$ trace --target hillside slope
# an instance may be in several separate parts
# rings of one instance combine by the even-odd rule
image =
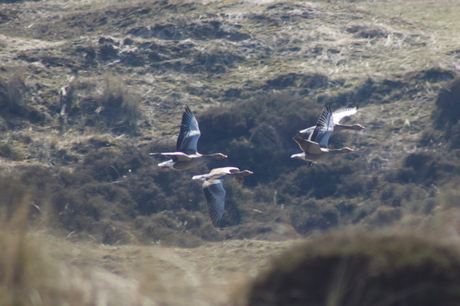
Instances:
[[[305,249],[301,245],[293,252],[314,258],[321,250],[347,248],[351,238],[361,264],[361,251],[378,252],[377,265],[387,272],[380,259],[389,256],[414,268],[424,256],[435,259],[434,274],[454,267],[413,236],[421,236],[433,245],[444,244],[456,265],[459,233],[460,119],[460,47],[458,43],[460,6],[457,0],[320,1],[223,1],[61,0],[19,1],[0,1],[0,245],[4,251],[0,255],[0,305],[247,305],[249,284],[262,271],[267,271],[274,256],[306,239]],[[304,162],[288,158],[300,150],[291,137],[300,129],[313,125],[326,103],[334,109],[358,104],[359,112],[345,123],[359,123],[367,127],[359,132],[345,132],[331,137],[331,147],[350,146],[354,153],[308,168]],[[174,150],[183,107],[188,104],[196,115],[203,132],[199,144],[200,152],[224,152],[230,158],[183,172],[159,169],[157,163],[164,160],[148,153]],[[229,181],[222,230],[212,228],[200,184],[190,178],[218,166],[236,166],[254,171],[241,186]],[[321,265],[314,260],[310,262],[324,278],[332,265]],[[308,271],[315,292],[329,283],[315,280]],[[364,231],[377,247],[371,248],[360,240]],[[399,263],[404,275],[413,280],[424,279],[407,273]],[[381,233],[393,243],[379,244]],[[280,258],[278,263],[290,265],[293,261]],[[389,245],[390,253],[380,252]],[[364,270],[357,264],[358,276]]]
[[[352,225],[376,230],[409,219],[421,226],[430,221],[436,208],[448,209],[458,196],[449,184],[459,176],[457,106],[454,101],[460,60],[458,47],[451,38],[459,33],[454,17],[460,5],[448,0],[435,9],[421,1],[406,2],[390,1],[380,3],[329,1],[304,2],[288,1],[244,2],[114,1],[50,1],[3,3],[0,8],[1,60],[0,105],[4,108],[0,117],[2,188],[9,196],[0,203],[14,210],[18,203],[33,200],[32,219],[40,219],[45,210],[49,223],[75,239],[88,239],[109,244],[162,242],[167,245],[196,246],[205,241],[218,241],[231,238],[284,239]],[[195,113],[203,130],[199,145],[202,152],[224,152],[231,157],[223,163],[212,163],[209,167],[230,165],[255,171],[242,187],[229,183],[223,231],[213,231],[208,218],[200,185],[190,179],[191,175],[209,171],[206,166],[187,172],[164,171],[155,166],[161,160],[150,157],[147,153],[173,150],[183,108],[187,103]],[[291,138],[297,130],[313,125],[324,104],[331,104],[334,109],[357,104],[361,110],[349,121],[362,123],[367,128],[359,133],[343,133],[332,138],[330,147],[351,146],[355,152],[330,163],[309,168],[301,162],[288,158],[299,150]],[[60,90],[66,86],[67,95],[60,98]],[[409,13],[406,8],[418,7]]]

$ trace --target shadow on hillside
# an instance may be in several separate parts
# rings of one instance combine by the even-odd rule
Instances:
[[[405,305],[458,305],[460,301],[460,255],[455,248],[429,239],[403,235],[378,235],[360,234],[355,236],[337,234],[315,238],[300,246],[295,247],[276,258],[268,271],[258,276],[249,290],[248,305],[322,305],[363,306],[386,305],[390,306]]]

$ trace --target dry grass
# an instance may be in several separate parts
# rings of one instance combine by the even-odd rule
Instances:
[[[0,245],[4,251],[0,257],[0,270],[3,274],[0,278],[0,305],[127,305],[247,305],[247,289],[250,283],[260,272],[269,268],[271,260],[289,248],[303,242],[299,240],[276,242],[245,240],[231,240],[218,243],[209,243],[193,249],[171,248],[158,245],[145,246],[136,244],[120,246],[110,246],[85,242],[71,242],[57,232],[46,230],[43,222],[26,223],[30,199],[25,192],[23,197],[16,197],[14,201],[19,207],[11,218],[2,220],[2,228],[0,232]],[[401,222],[386,230],[386,235],[422,235],[426,238],[447,243],[455,248],[459,248],[460,229],[458,223],[460,217],[456,204],[459,198],[458,191],[440,192],[439,207],[432,217],[421,216],[417,217],[414,213],[408,213]],[[356,229],[350,229],[346,235],[354,235]]]
[[[456,273],[460,264],[457,246],[443,242],[405,233],[389,234],[343,233],[315,238],[285,253],[275,260],[270,271],[261,273],[254,283],[247,305],[303,305],[307,304],[318,305],[436,305],[457,305],[460,298],[460,274]]]
[[[77,150],[89,145],[91,141],[116,145],[149,143],[152,137],[168,136],[175,141],[182,106],[188,103],[198,114],[210,106],[227,102],[222,95],[228,89],[240,89],[244,98],[264,90],[266,83],[282,74],[297,73],[305,74],[318,73],[327,76],[332,85],[322,93],[331,97],[343,90],[333,85],[333,80],[346,79],[345,86],[352,87],[369,77],[377,79],[392,78],[431,67],[459,69],[458,44],[460,5],[457,0],[426,1],[422,0],[356,1],[196,1],[184,4],[193,6],[194,12],[184,17],[180,1],[169,1],[171,10],[158,11],[147,18],[121,13],[126,18],[124,26],[99,23],[106,13],[150,4],[140,0],[101,1],[93,0],[64,1],[45,0],[36,2],[26,1],[11,6],[11,21],[1,24],[0,59],[9,64],[15,60],[26,68],[15,74],[4,74],[5,102],[6,107],[26,105],[44,112],[58,108],[58,90],[74,69],[81,69],[75,96],[76,111],[87,97],[92,116],[98,120],[103,116],[107,129],[90,128],[83,121],[70,126],[64,134],[59,131],[56,111],[49,111],[46,126],[38,126],[18,120],[14,129],[3,126],[0,138],[3,151],[0,166],[2,174],[13,173],[15,167],[34,164],[73,167],[85,157]],[[157,245],[146,246],[138,244],[115,246],[70,241],[72,237],[61,237],[62,233],[35,224],[27,228],[23,209],[11,220],[5,219],[9,212],[1,211],[0,247],[4,250],[0,256],[0,305],[230,305],[245,302],[244,287],[262,270],[268,267],[270,259],[299,241],[280,242],[231,240],[218,243],[209,243],[193,249],[168,248]],[[439,88],[424,81],[414,81],[414,86],[426,87],[427,95],[414,99],[364,105],[353,119],[366,125],[365,131],[348,136],[360,157],[368,160],[381,159],[383,166],[379,171],[390,168],[408,153],[417,152],[418,141],[429,121],[434,98]],[[226,73],[214,74],[205,70],[210,61],[203,62],[196,73],[169,70],[161,66],[126,67],[115,61],[109,63],[97,60],[88,68],[78,62],[78,47],[97,50],[99,37],[113,36],[119,46],[129,36],[137,47],[143,44],[161,46],[166,54],[192,64],[194,57],[217,58],[226,50],[244,58],[225,66]],[[420,213],[417,205],[425,195],[437,189],[433,185],[402,204],[403,208],[381,208],[381,218],[390,217],[395,210],[402,211],[402,220],[384,231],[417,233],[459,246],[459,195],[453,185],[437,192],[436,207],[431,215]],[[241,44],[224,39],[204,40],[188,38],[183,41],[192,46],[185,56],[174,51],[177,41],[132,37],[126,34],[131,28],[169,22],[185,32],[190,21],[199,24],[209,21],[222,22],[225,27],[251,36]],[[25,192],[23,196],[3,192],[2,206],[31,206],[32,198]],[[111,132],[120,127],[138,131],[141,137],[115,136]],[[60,21],[79,20],[88,13],[87,24],[65,27]],[[46,68],[41,59],[51,54],[59,59]],[[33,93],[33,99],[24,99],[24,85]],[[63,157],[78,161],[68,165]],[[276,4],[286,8],[272,8]]]
[[[216,244],[211,244],[195,249],[166,248],[159,246],[121,246],[115,247],[82,243],[74,244],[59,238],[46,238],[46,232],[15,234],[7,229],[0,231],[0,244],[5,251],[0,258],[0,268],[3,275],[0,279],[1,305],[118,305],[123,306],[148,305],[227,305],[233,298],[234,291],[238,291],[264,267],[268,264],[268,259],[284,250],[295,242],[272,243],[257,241],[234,241]]]
[[[228,241],[220,243],[211,243],[192,249],[170,248],[157,245],[146,246],[134,243],[122,246],[111,246],[86,242],[71,242],[58,231],[47,228],[46,208],[42,206],[42,214],[32,222],[28,217],[34,209],[32,196],[28,189],[12,179],[9,184],[2,183],[1,215],[0,244],[3,251],[0,255],[0,305],[21,305],[50,306],[55,305],[84,306],[98,305],[123,306],[176,305],[228,305],[234,303],[235,296],[242,300],[241,293],[247,284],[262,269],[268,267],[269,259],[300,241],[271,242],[263,241]]]
[[[96,267],[78,268],[54,260],[45,250],[48,245],[40,235],[35,234],[23,236],[2,231],[0,235],[0,243],[6,252],[1,252],[0,265],[2,272],[2,277],[0,281],[0,290],[1,294],[0,303],[4,305],[116,305],[156,305],[153,301],[142,294],[139,283],[131,279],[126,279]]]
[[[108,305],[245,305],[248,285],[259,272],[268,268],[271,260],[289,248],[303,241],[270,242],[245,240],[241,241],[228,241],[221,243],[210,243],[194,249],[168,248],[157,245],[147,246],[136,245],[116,246],[107,246],[89,243],[72,243],[38,228],[32,233],[12,231],[11,223],[0,232],[0,243],[5,251],[0,258],[0,267],[5,273],[0,281],[2,305]],[[430,232],[433,239],[458,247],[458,214],[445,211],[436,215],[430,230],[416,223],[407,221],[388,231],[386,235],[411,235],[416,230],[418,234]],[[448,200],[457,199],[458,195],[447,196]],[[442,224],[442,229],[432,230]],[[452,226],[457,230],[455,235]],[[347,234],[353,235],[353,230]]]

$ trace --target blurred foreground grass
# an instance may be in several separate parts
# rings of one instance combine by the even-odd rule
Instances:
[[[179,248],[150,245],[133,244],[113,246],[88,242],[72,242],[42,225],[47,222],[42,220],[29,221],[29,208],[23,203],[8,220],[3,220],[0,233],[0,305],[125,305],[280,305],[293,296],[291,291],[306,283],[305,292],[321,292],[321,297],[334,302],[327,305],[353,305],[340,302],[353,293],[353,301],[363,301],[370,296],[378,301],[381,293],[388,289],[395,298],[387,300],[384,305],[404,305],[406,292],[409,296],[423,292],[422,287],[436,289],[435,298],[446,296],[442,288],[452,288],[443,305],[457,305],[446,303],[459,297],[460,278],[456,276],[460,262],[458,227],[460,217],[455,206],[459,195],[454,192],[446,192],[439,200],[443,205],[430,219],[420,220],[409,214],[399,223],[391,228],[364,234],[362,229],[343,229],[339,232],[317,234],[303,240],[269,241],[245,240],[229,240],[204,244],[195,248]],[[284,276],[289,280],[284,287],[277,287]],[[301,298],[316,299],[304,293]],[[359,305],[376,305],[368,302]],[[372,287],[363,290],[365,284]],[[411,283],[421,279],[421,283]],[[297,273],[301,273],[300,282]]]
[[[133,245],[111,246],[87,242],[71,242],[41,227],[28,228],[27,220],[28,208],[15,213],[21,215],[5,222],[0,231],[0,305],[68,305],[72,306],[101,305],[127,306],[136,305],[224,305],[233,304],[232,300],[235,293],[241,290],[258,272],[262,268],[268,266],[268,260],[297,241],[276,242],[235,240],[218,243],[210,243],[194,249],[172,248],[155,245],[150,246],[131,244]]]

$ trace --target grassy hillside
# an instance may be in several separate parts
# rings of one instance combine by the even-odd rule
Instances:
[[[84,268],[85,259],[126,278],[139,280],[139,276],[126,273],[138,254],[164,252],[165,256],[145,255],[153,261],[190,252],[176,247],[194,248],[199,255],[216,251],[224,260],[217,272],[243,274],[244,267],[227,264],[233,253],[249,252],[248,264],[268,255],[278,242],[285,249],[295,239],[331,232],[357,231],[378,232],[393,229],[436,238],[457,236],[460,193],[455,189],[460,173],[459,76],[460,48],[458,44],[460,4],[453,0],[443,0],[433,4],[422,0],[400,1],[146,1],[130,0],[108,1],[82,0],[73,1],[41,0],[0,3],[0,161],[1,216],[4,224],[15,224],[25,206],[29,229],[42,233],[43,244],[52,246],[51,256],[57,256],[64,265]],[[288,157],[300,150],[292,139],[297,130],[312,126],[326,103],[334,109],[358,104],[360,111],[346,122],[363,124],[367,129],[332,136],[330,147],[352,146],[355,152],[312,167]],[[173,151],[184,105],[189,104],[203,129],[198,148],[202,153],[223,152],[230,158],[183,172],[163,170],[155,165],[164,159],[149,156],[150,152]],[[227,198],[222,231],[211,227],[200,183],[189,178],[220,166],[233,166],[254,171],[241,187],[233,181],[227,184]],[[207,285],[192,279],[207,269],[199,267],[185,283],[186,290]],[[231,295],[227,291],[224,297],[196,297],[204,304],[215,304]],[[238,239],[255,239],[262,250],[232,242]],[[185,262],[175,261],[173,270],[199,261],[194,257]],[[8,225],[5,229],[5,242],[18,230]],[[83,257],[94,248],[101,251],[89,260]],[[66,262],[66,256],[76,256],[75,262]],[[114,251],[120,259],[110,262]],[[232,246],[219,253],[219,246]],[[208,276],[212,283],[218,276]],[[186,304],[179,298],[175,304]]]
[[[33,196],[38,207],[47,206],[52,221],[64,231],[109,244],[161,240],[167,244],[193,246],[207,240],[275,237],[280,225],[300,234],[355,224],[380,227],[397,221],[416,210],[426,219],[437,205],[438,190],[458,175],[458,162],[455,156],[456,123],[449,102],[439,102],[438,93],[457,77],[458,55],[450,38],[457,29],[452,21],[459,5],[446,3],[447,13],[440,8],[426,15],[421,2],[416,10],[405,16],[406,2],[388,3],[307,2],[227,3],[118,1],[114,3],[45,1],[3,4],[3,47],[0,55],[4,62],[2,74],[2,168]],[[213,231],[209,223],[200,186],[189,179],[192,175],[209,171],[206,167],[182,173],[161,170],[154,165],[161,160],[149,157],[147,153],[173,150],[183,108],[188,103],[196,113],[203,131],[199,146],[202,152],[224,152],[231,157],[224,163],[213,163],[209,167],[231,165],[255,171],[244,189],[230,184],[224,224],[226,233]],[[299,150],[290,137],[298,130],[314,124],[324,104],[331,104],[334,109],[357,104],[361,110],[349,122],[358,122],[367,127],[364,131],[333,136],[331,147],[352,146],[355,152],[332,163],[311,168],[288,157]],[[63,87],[67,94],[60,97]]]

